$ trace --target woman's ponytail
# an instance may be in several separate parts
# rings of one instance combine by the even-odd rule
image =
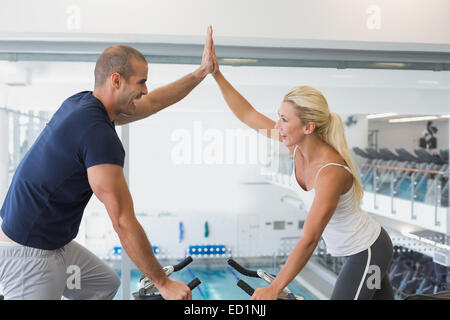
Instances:
[[[364,194],[364,191],[361,183],[359,179],[359,175],[353,160],[350,154],[345,135],[344,126],[341,117],[337,114],[331,111],[330,116],[330,119],[326,133],[323,139],[331,146],[337,151],[347,164],[351,171],[353,175],[354,181],[354,198],[356,203],[359,207]]]

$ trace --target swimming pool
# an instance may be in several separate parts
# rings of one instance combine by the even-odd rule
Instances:
[[[201,264],[198,263],[192,264],[181,270],[173,273],[170,277],[171,280],[189,282],[195,277],[199,278],[201,283],[192,293],[192,300],[249,300],[250,297],[241,289],[236,284],[238,280],[235,275],[246,282],[254,288],[265,287],[269,284],[261,279],[249,277],[240,274],[236,271],[232,269],[224,262],[223,264],[207,264],[209,263]],[[294,294],[302,296],[306,300],[317,300],[314,296],[295,281],[287,286]],[[131,270],[130,285],[131,292],[136,292],[141,274],[139,270]],[[262,269],[268,272],[277,274],[279,270],[274,271],[272,267],[268,266],[253,266],[246,265],[246,267],[254,269]],[[122,288],[120,287],[116,296],[114,299],[122,299]],[[116,270],[119,276],[121,276],[120,270]]]

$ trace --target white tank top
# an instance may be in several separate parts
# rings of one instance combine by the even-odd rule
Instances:
[[[334,213],[324,230],[322,236],[327,247],[327,252],[333,256],[347,256],[356,254],[369,248],[377,239],[381,231],[381,225],[355,204],[353,198],[353,193],[354,183],[349,191],[341,195],[338,204]],[[335,163],[327,163],[319,169],[314,180],[313,189],[306,191],[300,186],[295,175],[295,156],[297,149],[297,145],[294,151],[294,166],[292,177],[292,186],[305,205],[306,210],[309,211],[312,205],[315,195],[315,184],[321,170],[330,165],[334,165],[342,167],[351,173],[351,170],[346,166]]]

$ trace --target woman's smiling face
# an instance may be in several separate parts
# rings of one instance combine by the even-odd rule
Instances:
[[[295,108],[293,103],[285,101],[283,101],[278,111],[279,119],[276,123],[275,128],[278,130],[281,137],[284,145],[288,147],[301,143],[305,135],[304,130],[305,126],[303,124],[301,120],[298,116]]]

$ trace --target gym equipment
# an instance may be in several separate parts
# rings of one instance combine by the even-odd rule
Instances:
[[[379,173],[378,177],[378,181],[375,181],[376,191],[381,194],[390,195],[392,190],[391,184],[391,180],[396,177],[397,173],[392,169],[378,169],[376,173]],[[401,165],[401,158],[388,149],[386,148],[380,148],[379,153],[383,158],[385,162],[385,166],[390,167],[397,167]]]
[[[228,264],[233,268],[242,274],[246,276],[257,278],[261,278],[269,284],[272,283],[276,276],[268,273],[261,269],[256,270],[258,271],[251,270],[244,267],[232,259],[228,259]],[[294,295],[287,287],[282,291],[282,293],[278,299],[279,300],[304,300],[304,297]],[[250,296],[252,296],[255,290],[247,283],[244,280],[240,279],[236,284]]]
[[[447,150],[440,150],[440,155],[444,162],[447,163],[449,162],[449,149],[445,149]]]
[[[444,298],[450,299],[449,284],[446,279],[449,273],[446,267],[434,262],[432,258],[417,252],[407,250],[399,246],[395,246],[393,259],[389,273],[389,277],[393,287],[396,299],[403,300],[412,300],[423,299],[428,300],[432,299],[435,300]]]
[[[444,291],[434,294],[418,294],[410,295],[405,298],[405,300],[450,300],[450,291]]]
[[[353,147],[353,149],[354,153],[364,159],[364,161],[362,164],[361,168],[359,168],[359,176],[361,182],[364,186],[366,190],[366,182],[368,179],[368,175],[370,175],[371,168],[366,165],[371,165],[377,160],[373,158],[372,158],[369,154],[358,147]]]
[[[142,275],[139,282],[139,287],[138,291],[132,293],[135,300],[164,300],[157,290],[156,286],[146,277]],[[188,256],[182,261],[174,266],[170,265],[163,268],[167,276],[170,276],[173,272],[177,272],[185,267],[193,261],[192,257]],[[191,291],[198,286],[202,282],[198,278],[194,278],[192,281],[187,284]]]

